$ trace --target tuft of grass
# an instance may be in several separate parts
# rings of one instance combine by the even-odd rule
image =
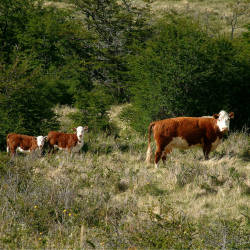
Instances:
[[[231,133],[211,156],[209,161],[203,161],[202,149],[193,149],[184,151],[176,150],[169,154],[165,166],[161,163],[158,169],[154,168],[153,164],[149,166],[145,164],[147,140],[143,137],[135,133],[127,134],[120,131],[118,137],[112,135],[108,136],[89,133],[85,141],[85,148],[78,154],[71,155],[60,151],[50,156],[36,157],[20,155],[11,161],[5,152],[0,153],[0,248],[22,248],[96,248],[100,249],[121,248],[192,248],[196,249],[225,248],[247,248],[249,241],[249,173],[250,169],[249,160],[245,156],[249,146],[249,135],[245,132]],[[119,111],[113,116],[116,126],[120,122],[118,118]]]

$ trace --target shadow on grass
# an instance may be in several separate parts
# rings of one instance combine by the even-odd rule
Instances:
[[[239,158],[243,160],[243,161],[250,162],[250,149],[246,149],[240,156],[239,154]]]

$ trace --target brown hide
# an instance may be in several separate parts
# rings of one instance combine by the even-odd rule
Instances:
[[[199,145],[203,148],[203,152],[206,160],[212,148],[212,144],[218,139],[222,139],[223,133],[219,131],[217,124],[217,120],[215,118],[199,117],[177,117],[154,122],[150,124],[148,129],[149,135],[148,140],[149,142],[147,156],[147,161],[150,162],[150,156],[151,150],[150,146],[151,136],[151,129],[154,133],[154,137],[156,144],[157,148],[155,154],[155,163],[156,165],[161,158],[164,162],[166,158],[166,154],[170,152],[172,148],[176,147],[172,140],[180,139],[178,140],[184,143],[187,148],[194,145]]]
[[[16,149],[19,147],[23,150],[28,150],[32,151],[38,148],[37,141],[35,137],[26,135],[12,133],[7,135],[7,147],[9,148],[11,155],[14,155],[16,153]]]
[[[47,140],[50,147],[51,148],[55,146],[56,145],[60,148],[66,149],[70,150],[71,148],[75,147],[78,141],[77,135],[75,134],[70,134],[54,131],[52,131],[48,133],[48,138]]]
[[[186,140],[190,146],[197,144],[201,144],[203,139],[204,140],[210,143],[214,142],[218,135],[221,139],[222,134],[219,130],[216,124],[216,119],[206,118],[181,117],[180,117],[176,118],[173,118],[155,122],[153,129],[154,135],[156,141],[161,140],[166,141],[170,140],[174,137],[180,137]]]

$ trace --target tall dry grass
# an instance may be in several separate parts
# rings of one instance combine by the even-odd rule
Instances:
[[[245,25],[250,21],[249,16],[250,6],[250,2],[247,0],[240,0],[242,1],[234,0],[205,0],[167,0],[169,1],[161,0],[157,0],[151,2],[152,12],[156,17],[160,17],[166,13],[173,12],[185,15],[190,16],[200,21],[200,22],[207,30],[212,35],[216,35],[221,34],[223,35],[232,33],[232,26],[234,26],[233,37],[238,36],[242,31],[246,31]]]
[[[103,134],[97,135],[89,133],[85,139],[85,144],[82,152],[71,157],[65,152],[59,152],[52,156],[45,156],[40,158],[20,155],[13,161],[3,152],[0,156],[0,202],[0,247],[5,249],[24,248],[96,248],[100,249],[123,248],[242,248],[249,246],[249,203],[250,185],[249,178],[250,168],[249,135],[245,132],[232,132],[211,156],[210,160],[204,162],[201,150],[195,149],[184,151],[174,150],[169,156],[165,166],[161,163],[158,169],[145,164],[145,158],[147,143],[146,139],[132,132],[126,134],[126,124],[118,137],[107,136]],[[112,119],[117,120],[118,112]]]

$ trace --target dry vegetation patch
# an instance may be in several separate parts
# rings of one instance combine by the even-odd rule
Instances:
[[[11,248],[34,248],[39,247],[52,248],[76,248],[80,247],[89,248],[127,248],[131,247],[148,248],[213,248],[219,246],[229,248],[234,247],[239,248],[246,247],[249,242],[248,236],[249,214],[249,196],[250,192],[249,179],[250,170],[249,157],[249,135],[245,132],[231,133],[211,156],[210,160],[204,161],[201,149],[193,149],[185,151],[174,150],[169,156],[165,165],[161,164],[157,170],[153,165],[147,166],[145,160],[147,142],[145,138],[135,134],[129,136],[122,133],[117,137],[92,134],[88,135],[82,153],[71,156],[64,152],[59,152],[54,155],[30,160],[29,156],[20,156],[11,163],[5,153],[1,153],[0,169],[2,178],[0,184],[1,195],[0,218],[0,247],[7,246]],[[111,115],[114,121],[120,124],[118,116],[119,110]]]

